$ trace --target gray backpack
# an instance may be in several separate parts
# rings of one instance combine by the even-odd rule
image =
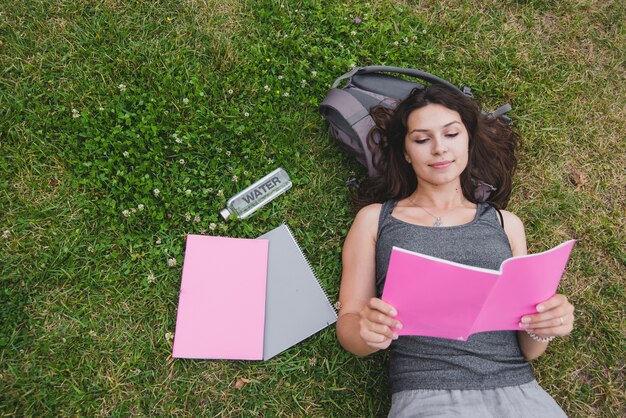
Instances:
[[[366,167],[369,175],[374,177],[377,173],[372,161],[372,155],[367,143],[367,135],[375,124],[370,114],[370,109],[375,106],[380,105],[393,109],[416,88],[424,88],[420,81],[436,84],[444,85],[460,93],[473,97],[471,91],[467,86],[461,89],[450,83],[429,73],[414,69],[408,69],[386,66],[369,66],[367,67],[358,67],[336,79],[331,89],[319,107],[319,112],[328,121],[330,133],[340,146],[356,158],[359,163]],[[492,117],[499,117],[507,123],[511,122],[504,114],[511,110],[511,106],[507,104],[488,114]],[[412,81],[392,75],[393,73],[409,76],[419,81]],[[483,185],[484,192],[488,193],[491,186]],[[343,88],[337,88],[343,80],[347,80]]]

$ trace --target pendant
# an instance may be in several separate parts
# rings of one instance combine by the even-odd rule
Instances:
[[[439,227],[443,226],[443,225],[442,221],[440,217],[436,217],[436,218],[432,225],[434,227]]]

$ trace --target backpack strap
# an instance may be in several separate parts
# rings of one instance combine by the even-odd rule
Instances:
[[[493,119],[502,118],[504,122],[508,125],[512,124],[512,120],[507,116],[505,116],[505,114],[512,110],[511,104],[507,103],[494,111],[488,114],[488,117]]]
[[[374,175],[376,171],[373,165],[371,153],[367,144],[367,138],[368,134],[375,124],[369,113],[369,109],[365,108],[363,104],[352,95],[345,90],[333,88],[329,92],[320,106],[319,111],[328,121],[330,127],[334,134],[335,138],[342,137],[340,143],[356,156],[357,160],[367,168],[370,176]]]
[[[433,84],[440,84],[452,89],[462,94],[466,94],[466,93],[451,83],[432,74],[420,70],[403,68],[391,66],[369,66],[365,67],[357,67],[337,78],[333,84],[333,88],[337,87],[342,80],[350,78],[356,74],[383,73],[393,73],[406,75],[429,82]]]
[[[341,89],[333,88],[329,92],[323,101],[320,105],[320,110],[324,116],[328,118],[337,125],[344,120],[351,126],[357,123],[361,120],[369,115],[369,110],[364,107],[360,101],[346,91]],[[335,115],[332,114],[331,110],[336,112],[344,119],[337,119]]]

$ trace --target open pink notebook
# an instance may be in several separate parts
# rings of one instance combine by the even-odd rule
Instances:
[[[383,292],[382,299],[396,308],[398,313],[397,318],[404,327],[396,332],[400,335],[416,335],[455,339],[465,341],[472,334],[485,331],[506,330],[519,330],[519,323],[522,315],[536,313],[536,305],[554,295],[561,278],[575,240],[570,240],[542,253],[510,258],[503,262],[499,271],[468,266],[394,247],[392,251]]]

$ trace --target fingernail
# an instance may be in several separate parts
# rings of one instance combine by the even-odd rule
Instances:
[[[537,305],[536,309],[537,309],[538,312],[543,312],[545,309],[544,305]]]
[[[402,324],[398,322],[395,327],[398,329],[402,329],[403,328]]]
[[[520,322],[519,325],[520,328],[527,328],[528,326],[529,325]]]
[[[531,318],[527,317],[523,317],[522,319],[522,323],[526,324],[531,322]]]
[[[395,340],[397,340],[399,338],[398,334],[395,334],[395,332],[392,339]]]
[[[395,316],[397,315],[397,311],[395,310],[391,310],[389,314],[391,315],[389,316]]]

